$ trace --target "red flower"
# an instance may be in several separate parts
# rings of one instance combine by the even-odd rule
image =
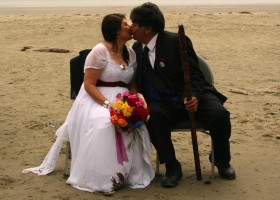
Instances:
[[[137,98],[128,98],[127,101],[128,105],[134,107],[132,106],[136,106],[135,105],[138,100]]]
[[[148,109],[140,108],[134,108],[132,114],[134,117],[138,119],[138,121],[145,121],[147,118],[149,114],[149,109],[147,108]]]

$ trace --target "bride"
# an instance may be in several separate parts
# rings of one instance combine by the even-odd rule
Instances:
[[[51,173],[54,169],[62,144],[64,140],[69,141],[72,155],[70,175],[66,182],[77,189],[92,192],[111,192],[125,185],[134,188],[143,188],[149,185],[155,174],[149,160],[148,153],[151,149],[150,137],[144,124],[140,130],[141,138],[133,139],[133,134],[121,133],[127,158],[124,162],[119,162],[116,147],[115,127],[110,120],[109,106],[114,100],[117,94],[127,91],[136,91],[133,79],[136,67],[136,56],[134,51],[124,44],[131,39],[130,28],[123,14],[110,14],[104,17],[101,27],[104,41],[97,44],[91,51],[86,59],[84,69],[85,74],[84,78],[84,82],[63,125],[56,132],[57,138],[41,165],[38,167],[24,169],[23,173],[33,172],[39,175],[45,175]],[[133,143],[133,148],[127,148],[132,141]]]

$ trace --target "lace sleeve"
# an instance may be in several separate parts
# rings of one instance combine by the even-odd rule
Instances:
[[[107,50],[105,46],[103,44],[99,43],[93,48],[87,57],[85,62],[84,69],[84,70],[88,68],[100,69],[104,68],[108,61],[107,58],[106,54]]]

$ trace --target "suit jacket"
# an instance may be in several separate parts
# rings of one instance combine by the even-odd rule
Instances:
[[[173,90],[177,93],[181,95],[181,99],[185,98],[184,91],[184,85],[185,87],[183,69],[181,61],[181,56],[179,42],[179,37],[177,33],[172,33],[167,31],[159,32],[156,44],[156,56],[154,65],[154,69],[155,73],[143,73],[142,56],[142,43],[136,41],[133,45],[133,48],[136,53],[137,59],[137,66],[136,77],[138,89],[140,93],[144,93],[143,89],[144,89],[143,85],[145,84],[143,77],[144,76],[148,77],[149,81],[152,82],[159,92],[161,97],[165,98],[167,94],[163,91],[168,90]],[[213,86],[206,82],[204,77],[202,73],[199,69],[198,59],[194,50],[191,40],[186,36],[187,49],[188,55],[190,75],[191,80],[192,96],[196,96],[200,100],[203,98],[204,94],[208,92],[213,93],[223,104],[226,100],[226,97],[217,91]],[[179,103],[182,104],[182,101]],[[175,105],[176,107],[179,105]]]

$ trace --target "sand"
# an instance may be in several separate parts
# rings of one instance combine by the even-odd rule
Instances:
[[[202,6],[162,7],[166,17],[166,29],[177,32],[179,24],[184,24],[186,33],[192,40],[197,53],[206,59],[212,68],[215,78],[215,86],[229,98],[225,105],[231,111],[232,127],[231,147],[232,155],[232,165],[236,168],[237,179],[232,181],[221,179],[216,172],[215,180],[210,179],[211,171],[208,155],[210,151],[210,138],[198,132],[198,138],[203,180],[196,181],[190,133],[174,133],[173,137],[178,157],[182,164],[184,175],[182,180],[176,188],[170,189],[162,188],[159,182],[155,181],[145,189],[134,189],[125,188],[115,193],[113,197],[106,197],[100,194],[85,192],[75,189],[65,183],[64,170],[65,147],[62,152],[54,172],[47,176],[40,177],[33,174],[21,174],[22,169],[39,165],[55,139],[55,131],[63,122],[73,102],[70,98],[70,85],[69,60],[82,49],[91,48],[102,39],[100,32],[100,23],[103,16],[111,11],[126,13],[129,17],[130,7],[46,8],[0,8],[0,52],[1,56],[0,93],[0,200],[47,200],[51,199],[70,200],[105,199],[109,198],[138,200],[143,199],[172,199],[176,200],[187,199],[278,199],[280,194],[279,186],[280,182],[280,147],[280,67],[280,5],[210,7]],[[59,51],[49,52],[52,48],[69,51],[64,54]],[[155,151],[150,155],[153,162],[155,158]],[[163,166],[160,172],[165,172]],[[211,184],[205,184],[209,179]]]

